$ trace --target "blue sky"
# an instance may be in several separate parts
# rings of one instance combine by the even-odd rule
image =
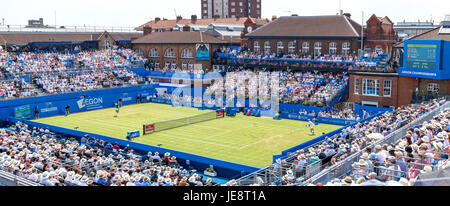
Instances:
[[[55,10],[56,12],[56,25],[76,26],[89,25],[94,26],[136,27],[156,17],[166,18],[171,19],[175,18],[175,12],[185,18],[189,18],[193,13],[200,17],[200,0],[112,0],[63,0],[0,0],[0,24],[1,18],[5,18],[5,24],[18,25],[22,25],[27,24],[27,19],[33,19],[44,18],[44,23],[50,25],[55,25]],[[362,22],[362,13],[364,10],[364,22],[374,13],[379,16],[387,16],[395,22],[406,20],[407,21],[428,20],[432,19],[438,22],[442,20],[446,14],[450,14],[450,1],[448,0],[368,0],[341,0],[342,9],[352,14],[352,19],[358,22]],[[262,14],[264,18],[271,18],[272,15],[281,16],[293,14],[304,15],[332,15],[337,13],[339,9],[339,0],[262,0]]]

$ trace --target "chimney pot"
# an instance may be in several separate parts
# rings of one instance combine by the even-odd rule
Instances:
[[[191,23],[195,24],[197,20],[197,15],[192,15],[191,18]]]

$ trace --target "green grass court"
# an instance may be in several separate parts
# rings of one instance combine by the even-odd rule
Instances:
[[[235,117],[228,117],[180,127],[150,134],[137,138],[133,141],[156,146],[162,143],[161,147],[241,164],[262,168],[272,164],[272,155],[279,154],[283,151],[319,136],[324,132],[328,133],[342,127],[337,125],[320,124],[315,127],[315,136],[310,136],[307,122],[288,120],[275,120],[265,117],[247,117],[240,113]],[[185,117],[207,112],[211,110],[199,110],[195,108],[181,107],[174,107],[170,105],[150,103],[122,106],[118,118],[114,117],[115,112],[114,108],[102,109],[93,111],[71,114],[67,117],[63,116],[57,116],[35,120],[39,122],[71,129],[78,125],[78,130],[123,139],[128,131],[138,130],[142,133],[142,125],[155,122]]]

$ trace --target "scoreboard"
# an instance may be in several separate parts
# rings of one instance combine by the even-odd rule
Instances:
[[[423,69],[436,69],[437,63],[436,65],[437,59],[437,45],[433,44],[409,44],[407,45],[406,56],[407,54],[406,63],[406,68]]]
[[[404,43],[403,65],[399,69],[398,76],[405,76],[418,78],[435,79],[450,79],[450,41],[434,40],[406,40]]]

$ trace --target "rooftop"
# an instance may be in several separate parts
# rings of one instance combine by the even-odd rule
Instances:
[[[361,25],[349,18],[343,15],[333,15],[331,16],[282,16],[259,28],[248,34],[247,37],[285,37],[343,37],[360,38]]]

